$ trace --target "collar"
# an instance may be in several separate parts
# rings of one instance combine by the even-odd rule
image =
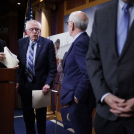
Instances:
[[[83,33],[86,31],[83,31],[79,33],[74,37],[73,42]]]
[[[30,44],[33,43],[29,37],[29,42]],[[34,40],[35,45],[39,40],[39,37],[35,42]]]
[[[124,2],[121,0],[119,0],[119,6],[121,10],[124,8],[125,2]],[[131,3],[134,7],[134,2],[132,3]],[[131,8],[131,7],[130,6],[130,8]]]

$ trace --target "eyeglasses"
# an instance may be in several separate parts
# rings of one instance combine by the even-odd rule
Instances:
[[[36,32],[40,32],[40,29],[36,28],[32,28],[27,30],[31,31],[29,32],[33,32],[35,29]]]
[[[68,24],[73,22],[72,21],[68,21],[64,23],[66,23],[66,25],[70,25]]]

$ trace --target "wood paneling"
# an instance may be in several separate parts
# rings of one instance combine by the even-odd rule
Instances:
[[[1,68],[0,71],[1,76],[0,77],[0,81],[15,81],[16,79],[16,69],[10,68],[9,69],[5,68]]]
[[[60,112],[60,108],[62,108],[62,106],[60,102],[60,94],[62,93],[59,92],[58,103],[58,112]],[[61,83],[59,86],[59,91],[62,91],[61,90]]]
[[[111,0],[86,0],[86,3],[82,5],[76,7],[69,10],[65,9],[67,8],[67,2],[69,1],[65,1],[64,4],[65,8],[64,12],[64,16],[69,14],[75,11],[80,11],[91,7],[107,2]],[[73,3],[69,3],[70,5]]]
[[[8,14],[4,15],[1,17],[0,18],[1,23],[2,21],[3,27],[2,25],[3,31],[0,31],[0,39],[1,39],[5,40],[6,44],[12,52],[13,53],[17,54],[17,48],[18,32],[18,13],[16,12],[9,12]]]
[[[14,118],[14,97],[15,87],[15,83],[0,83],[0,108],[1,106],[0,115],[0,133],[3,134],[13,134],[13,130]]]
[[[59,3],[60,3],[64,1],[65,0],[43,0],[41,1],[52,3],[56,3],[54,4]],[[38,1],[36,0],[32,0],[30,1],[33,3]],[[40,1],[42,0],[37,0],[39,1]]]
[[[62,120],[61,113],[59,112],[57,112],[57,119],[62,122]],[[56,111],[55,114],[56,116]]]
[[[7,47],[10,47],[10,43],[9,34],[9,17],[6,13],[6,15],[2,15],[4,16],[0,17],[0,20],[1,28],[4,30],[0,31],[0,39],[4,40],[6,43]]]
[[[17,54],[17,47],[18,33],[18,15],[19,14],[15,13],[16,14],[10,13],[9,20],[10,18],[9,23],[9,32],[10,36],[9,34],[10,38],[10,49],[12,53]]]
[[[67,3],[67,10],[69,10],[82,5],[85,4],[86,4],[86,0],[68,0]]]
[[[89,2],[96,1],[94,0],[89,0]]]
[[[52,25],[52,35],[59,34],[59,33],[63,33],[63,25],[64,11],[64,2],[61,3],[57,5],[57,9],[56,10],[52,12],[53,16]]]
[[[0,108],[1,106],[0,113],[0,133],[5,134],[13,134],[13,130],[14,118],[14,102],[15,86],[15,82],[11,82],[11,81],[15,81],[15,71],[17,70],[13,69],[0,69],[0,75],[1,73],[0,82]],[[7,81],[8,80],[10,81]]]

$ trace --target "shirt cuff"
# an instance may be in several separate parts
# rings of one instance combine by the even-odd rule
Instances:
[[[73,97],[76,99],[77,99],[75,96]]]
[[[101,102],[103,102],[106,96],[107,96],[112,93],[107,93],[103,95],[101,99]]]

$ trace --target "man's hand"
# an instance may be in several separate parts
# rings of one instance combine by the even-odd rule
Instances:
[[[109,94],[109,95],[105,97],[104,101],[111,107],[110,112],[111,112],[117,116],[122,117],[129,117],[134,116],[134,98],[127,100],[127,101],[123,99],[117,97],[111,94]]]
[[[75,97],[74,96],[74,100],[77,105],[79,102],[79,100]]]
[[[16,83],[16,90],[18,93],[19,87],[19,83]]]
[[[42,93],[45,95],[49,92],[50,88],[50,87],[47,83],[42,89]]]
[[[104,101],[113,109],[118,109],[119,105],[118,107],[118,104],[121,104],[125,102],[125,99],[121,99],[121,98],[115,96],[115,95],[110,94],[108,95],[104,98]]]
[[[4,53],[2,52],[0,52],[0,60],[2,60],[6,58]]]
[[[118,116],[123,117],[129,117],[134,116],[134,98],[127,100],[126,102],[117,104],[118,108],[119,109],[110,109],[111,112]]]

